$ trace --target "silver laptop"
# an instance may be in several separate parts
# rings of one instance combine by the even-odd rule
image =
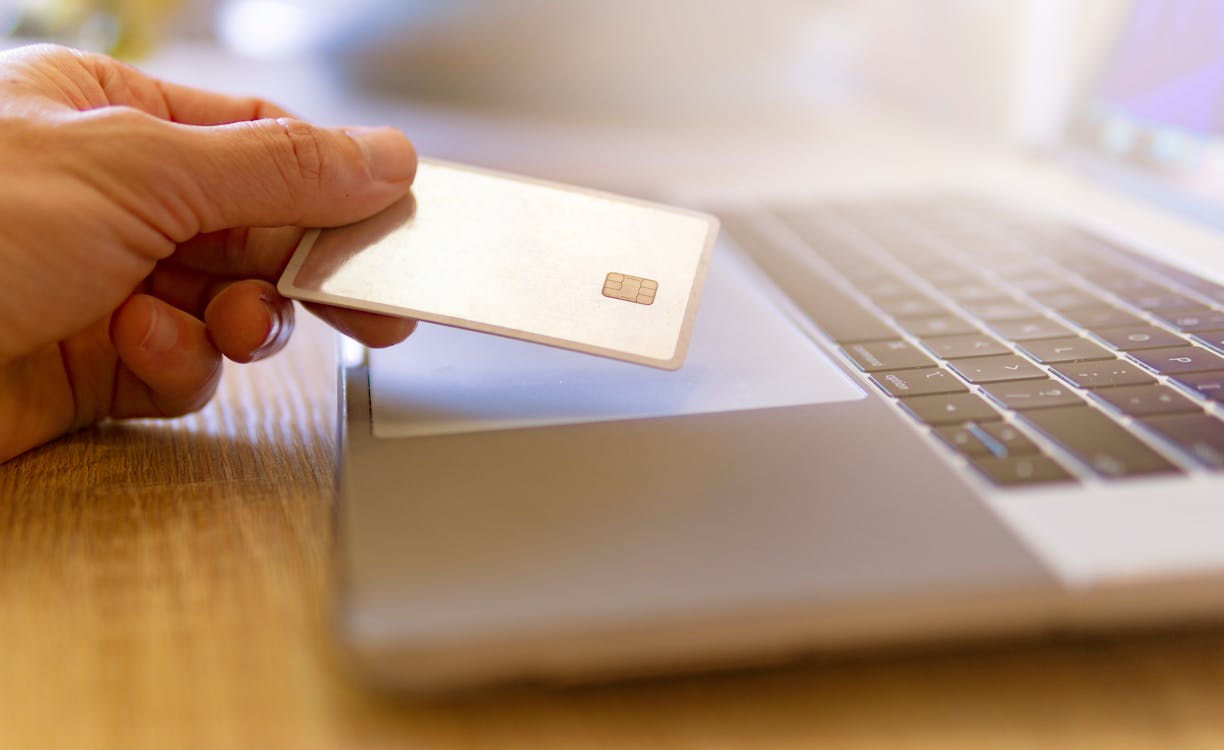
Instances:
[[[776,661],[818,652],[974,636],[1034,634],[1214,616],[1224,610],[1224,348],[1224,90],[1219,79],[1224,45],[1176,43],[1179,28],[1224,29],[1224,12],[1214,3],[1137,1],[1099,75],[1075,107],[1057,155],[1043,159],[924,134],[895,117],[872,114],[827,125],[778,170],[790,176],[767,191],[692,184],[685,196],[724,221],[685,368],[674,373],[428,324],[402,346],[377,352],[346,348],[342,369],[337,625],[340,639],[363,673],[386,685],[427,692],[523,680],[570,681]]]

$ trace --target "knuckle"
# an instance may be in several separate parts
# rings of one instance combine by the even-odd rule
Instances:
[[[79,113],[66,123],[55,127],[56,133],[75,140],[74,147],[87,154],[92,153],[99,157],[121,159],[136,153],[148,154],[157,150],[166,142],[164,128],[155,117],[135,108],[127,106],[109,106]],[[137,149],[130,148],[130,144],[140,144]]]
[[[290,184],[310,188],[318,187],[322,184],[325,165],[325,147],[322,134],[317,128],[305,122],[289,118],[278,118],[274,120],[279,145],[276,150],[280,157],[282,165],[282,172],[287,177]]]
[[[84,53],[61,44],[43,42],[25,46],[22,51],[23,54],[33,58],[38,58],[56,61],[62,60],[77,59]]]
[[[112,105],[87,112],[86,115],[92,117],[93,121],[113,129],[118,133],[123,132],[146,135],[152,125],[156,125],[160,122],[157,118],[146,112],[131,106],[123,105]]]
[[[47,42],[42,42],[23,46],[10,51],[5,55],[29,64],[59,66],[84,61],[92,58],[93,54],[59,44]]]
[[[109,106],[79,113],[66,122],[53,125],[46,135],[58,144],[52,155],[69,170],[93,172],[95,177],[109,175],[116,179],[127,178],[135,184],[176,185],[180,179],[175,166],[181,145],[172,126],[141,110],[127,106]]]
[[[105,188],[109,196],[122,195],[142,184],[173,184],[176,178],[171,171],[175,150],[170,134],[151,116],[133,108],[116,106],[82,112],[60,121],[32,125],[28,131],[20,134],[22,140],[36,147],[36,157],[45,169],[73,176],[84,183]]]

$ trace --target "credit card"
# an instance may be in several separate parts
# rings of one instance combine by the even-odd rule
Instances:
[[[577,187],[422,159],[411,195],[374,217],[349,226],[307,232],[277,285],[284,297],[410,318],[505,336],[666,369],[678,369],[684,361],[718,225],[711,215]]]

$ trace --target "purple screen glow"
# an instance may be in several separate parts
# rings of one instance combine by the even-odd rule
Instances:
[[[1118,43],[1107,65],[1099,93],[1107,104],[1147,124],[1175,128],[1201,134],[1224,134],[1224,3],[1220,0],[1136,0]]]
[[[1134,0],[1086,111],[1090,142],[1113,158],[1135,165],[1214,205],[1224,203],[1224,0]]]

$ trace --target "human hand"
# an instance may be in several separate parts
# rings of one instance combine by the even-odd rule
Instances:
[[[392,129],[323,129],[306,124],[266,101],[223,96],[154,80],[109,58],[47,45],[0,52],[0,462],[68,432],[106,418],[171,417],[197,410],[213,396],[221,374],[221,355],[242,363],[265,357],[283,348],[293,328],[293,306],[273,287],[305,227],[342,225],[368,217],[407,194],[415,173],[416,155],[406,136]],[[334,326],[372,346],[391,345],[411,334],[414,322],[320,306],[311,309]]]

